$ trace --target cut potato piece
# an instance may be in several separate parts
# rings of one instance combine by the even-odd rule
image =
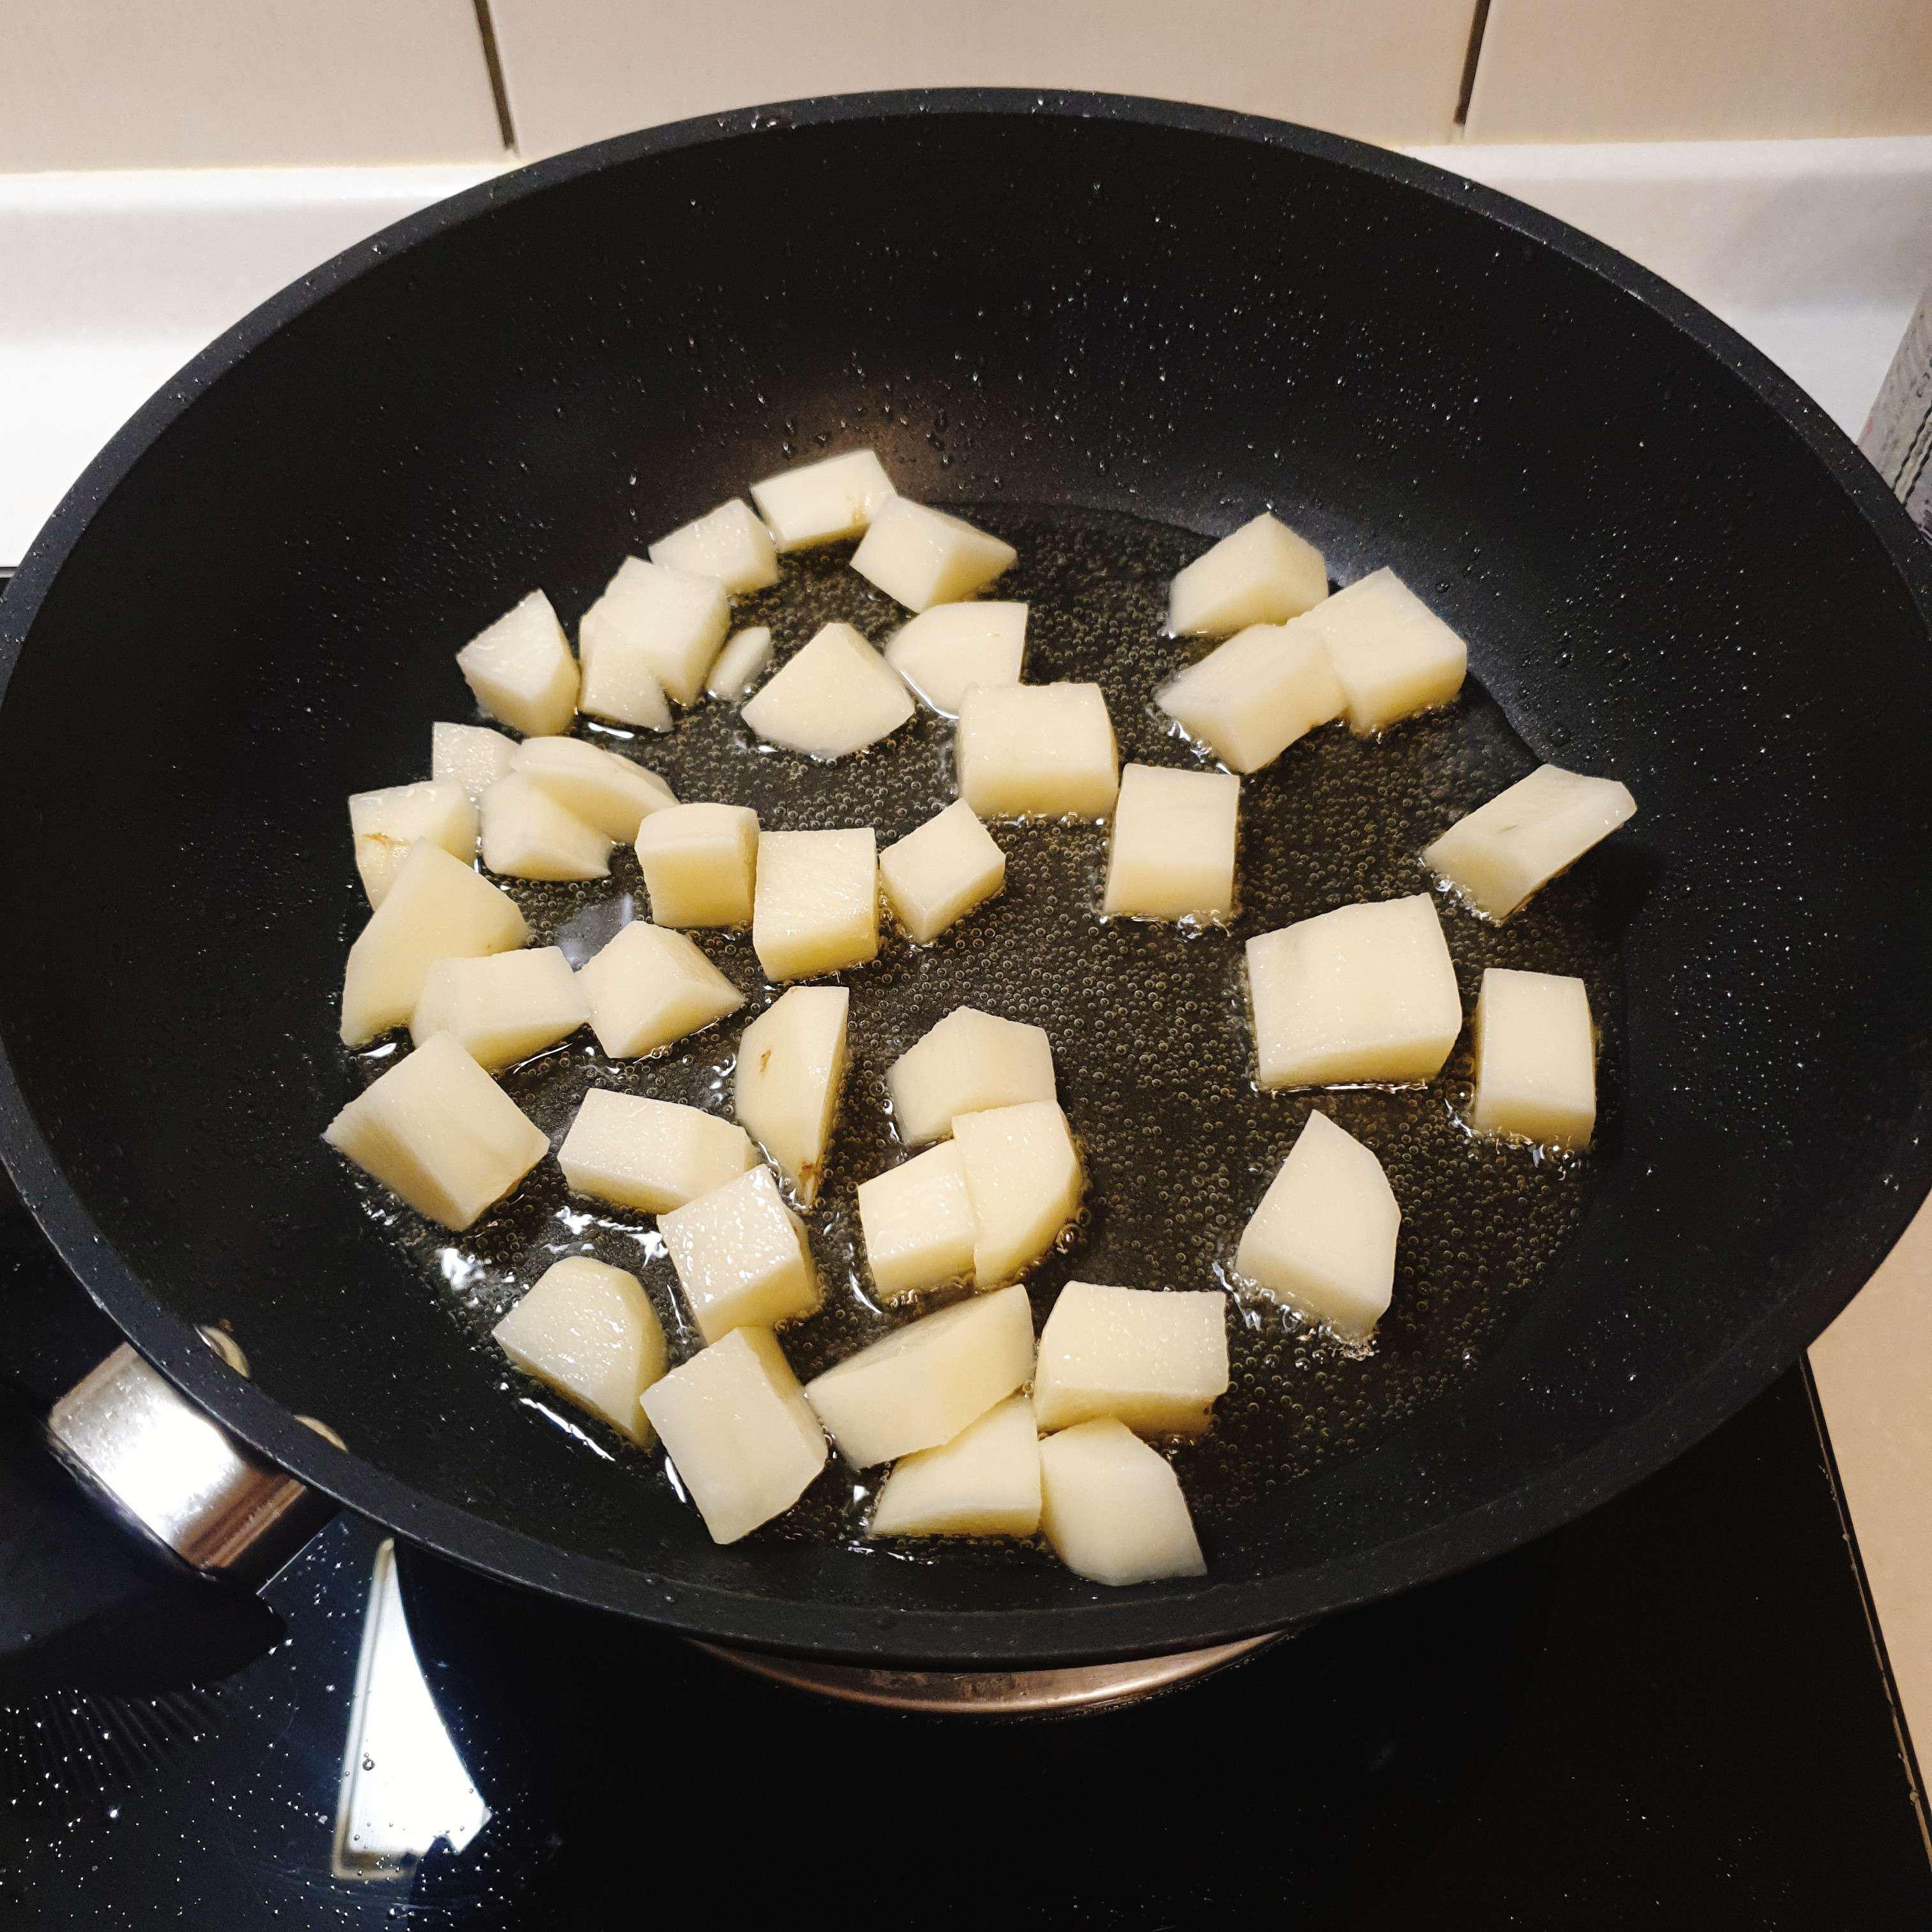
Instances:
[[[566,809],[613,841],[634,841],[644,819],[678,803],[675,794],[657,775],[628,758],[579,739],[551,737],[527,739],[517,750],[512,768]]]
[[[461,784],[473,802],[497,779],[508,774],[516,742],[490,728],[438,722],[432,725],[432,776],[434,780],[454,779]]]
[[[1328,595],[1327,568],[1321,551],[1271,515],[1264,512],[1218,542],[1176,575],[1170,587],[1168,628],[1172,634],[1227,635],[1251,626],[1280,624],[1321,603]]]
[[[718,656],[706,677],[706,693],[714,698],[734,700],[740,698],[762,676],[771,662],[773,652],[772,634],[768,626],[752,626],[740,631],[731,637]]]
[[[1235,1260],[1236,1274],[1344,1334],[1364,1338],[1388,1308],[1391,1299],[1400,1212],[1383,1169],[1374,1153],[1323,1114],[1311,1114],[1243,1233]]]
[[[782,554],[857,536],[865,530],[880,507],[895,496],[895,488],[876,454],[863,448],[778,473],[752,485],[750,495]]]
[[[951,1535],[1031,1537],[1038,1531],[1041,1509],[1039,1441],[1031,1407],[1023,1394],[1000,1402],[946,1444],[912,1454],[895,1465],[880,1490],[866,1532],[868,1537]]]
[[[855,1467],[866,1467],[952,1441],[966,1426],[1025,1384],[1032,1370],[1034,1338],[1030,1305],[1024,1289],[1017,1286],[994,1294],[977,1296],[909,1323],[827,1370],[806,1384],[806,1395],[843,1456]]]
[[[1462,638],[1414,595],[1392,570],[1384,568],[1338,592],[1293,626],[1297,634],[1317,639],[1326,647],[1342,694],[1349,728],[1358,736],[1371,736],[1401,719],[1448,704],[1460,692],[1466,674],[1467,649]]]
[[[890,1300],[971,1276],[975,1230],[963,1160],[956,1146],[946,1141],[860,1184],[856,1193],[866,1256],[876,1291]]]
[[[827,623],[743,705],[741,714],[747,727],[762,740],[826,760],[845,756],[880,740],[910,719],[915,706],[903,682],[859,632],[848,623]]]
[[[878,955],[879,916],[875,838],[871,827],[844,830],[761,832],[758,844],[752,928],[754,950],[768,979],[780,982],[820,975],[868,962]]]
[[[1325,646],[1318,637],[1293,626],[1252,625],[1240,632],[1174,678],[1156,695],[1159,707],[1234,772],[1246,774],[1267,765],[1307,732],[1342,716],[1345,700]]]
[[[667,733],[674,728],[670,701],[646,653],[630,635],[601,622],[597,626],[579,626],[583,670],[580,708],[588,716],[638,729]]]
[[[482,956],[520,948],[530,938],[528,926],[513,901],[465,862],[426,841],[412,846],[384,898],[350,949],[345,971],[340,1035],[345,1046],[357,1046],[407,1022],[416,1005],[429,968],[440,958]]]
[[[740,1009],[745,997],[684,934],[634,920],[623,928],[582,967],[578,976],[590,1005],[591,1027],[604,1053],[613,1058],[634,1058],[655,1052]]]
[[[1040,1428],[1049,1432],[1103,1416],[1113,1416],[1142,1436],[1196,1435],[1208,1428],[1211,1407],[1229,1384],[1226,1294],[1218,1291],[1157,1292],[1070,1281],[1061,1288],[1042,1332],[1034,1378],[1034,1401]]]
[[[645,818],[636,836],[635,848],[650,900],[652,920],[660,926],[692,928],[742,927],[752,920],[760,822],[751,808],[716,803],[700,802],[674,806]]]
[[[766,1330],[740,1328],[670,1372],[644,1392],[641,1404],[715,1542],[735,1542],[792,1505],[824,1466],[828,1453],[825,1437],[774,1336]]]
[[[890,1066],[887,1076],[889,1096],[898,1134],[906,1145],[914,1148],[950,1136],[958,1115],[1029,1102],[1057,1102],[1057,1088],[1050,1040],[1044,1029],[961,1006],[939,1022]]]
[[[1084,1184],[1082,1168],[1065,1116],[1052,1102],[1030,1102],[960,1115],[953,1122],[953,1137],[962,1157],[975,1226],[974,1263],[975,1282],[981,1288],[1010,1280],[1045,1255],[1078,1210]]]
[[[929,944],[959,919],[1004,889],[1006,866],[1004,854],[964,799],[957,800],[913,832],[887,847],[878,856],[880,877],[887,902],[909,938],[918,944]]]
[[[648,546],[650,561],[687,574],[716,578],[732,596],[744,595],[776,584],[779,572],[772,533],[743,501],[734,498]]]
[[[1162,920],[1224,921],[1233,916],[1240,779],[1231,774],[1129,764],[1123,769],[1112,832],[1102,910],[1108,914]]]
[[[1109,1586],[1204,1574],[1206,1568],[1178,1478],[1166,1460],[1118,1420],[1106,1417],[1047,1436],[1040,1444],[1042,1489],[1042,1529],[1060,1560],[1076,1574]]]
[[[733,1329],[754,1324],[768,1328],[814,1312],[820,1304],[820,1286],[802,1224],[782,1198],[771,1170],[760,1165],[659,1218],[658,1225],[695,1323],[707,1342],[715,1342]]]
[[[643,1447],[650,1447],[654,1433],[639,1398],[666,1372],[668,1354],[662,1325],[638,1279],[627,1271],[586,1256],[575,1256],[552,1264],[493,1330],[494,1338],[515,1366],[603,1420]]]
[[[486,868],[498,874],[537,880],[579,880],[608,876],[611,838],[562,805],[530,778],[515,771],[491,787],[480,802],[482,857]]]
[[[1636,804],[1628,789],[1618,782],[1581,775],[1546,764],[1464,817],[1424,850],[1423,860],[1487,917],[1498,921],[1506,919],[1551,879],[1564,871],[1635,814]]]
[[[338,1112],[322,1138],[417,1211],[455,1231],[466,1228],[517,1186],[548,1151],[548,1139],[448,1034],[439,1034],[391,1067]]]
[[[939,604],[911,619],[887,641],[885,662],[935,711],[945,716],[956,718],[965,690],[974,684],[995,686],[1017,685],[1021,679],[1028,606],[1023,602],[986,602]]]
[[[757,1165],[757,1153],[740,1126],[698,1108],[643,1096],[594,1088],[587,1091],[558,1153],[558,1164],[572,1192],[649,1214],[666,1214],[722,1186]]]
[[[458,664],[481,706],[492,716],[528,736],[558,734],[567,730],[576,712],[579,685],[578,670],[562,629],[546,595],[535,590],[456,653]]]
[[[878,508],[852,559],[852,567],[886,594],[917,614],[932,606],[970,598],[1009,568],[1018,559],[1012,546],[954,515],[897,495]]]
[[[1246,946],[1247,979],[1260,1085],[1269,1088],[1362,1082],[1411,1083],[1428,1080],[1439,1071],[1462,1028],[1462,1014],[1456,978],[1432,896],[1424,893],[1399,899],[1349,905],[1251,939]]]
[[[438,961],[429,968],[410,1021],[412,1036],[418,1045],[436,1032],[450,1031],[478,1064],[492,1072],[524,1060],[554,1046],[589,1021],[589,1006],[584,993],[561,949],[550,947]]]
[[[443,779],[354,794],[347,801],[356,865],[371,908],[380,906],[410,845],[421,838],[468,862],[477,850],[478,815],[476,806],[462,785],[454,779]]]
[[[1474,1016],[1475,1090],[1470,1121],[1479,1131],[1516,1136],[1545,1146],[1575,1150],[1588,1145],[1594,1126],[1596,1043],[1586,988],[1580,977],[1491,968],[1483,976]]]
[[[843,987],[793,987],[745,1028],[737,1048],[735,1108],[739,1120],[788,1178],[802,1203],[809,1207],[817,1198],[845,1072],[849,992]]]
[[[587,686],[598,686],[608,655],[613,677],[632,676],[629,667],[641,662],[668,697],[681,704],[692,704],[703,688],[704,678],[724,640],[730,610],[725,587],[716,579],[627,557],[580,622],[579,636]]]
[[[959,795],[980,817],[1103,817],[1113,808],[1118,782],[1118,752],[1101,687],[1091,682],[969,688],[962,698],[956,739],[956,766]]]

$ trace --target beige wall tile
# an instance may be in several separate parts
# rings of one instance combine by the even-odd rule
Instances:
[[[472,0],[4,0],[0,16],[0,171],[489,159],[501,152],[500,135]]]
[[[1932,131],[1932,0],[1492,0],[1467,124],[1471,140],[1574,140],[1852,136]]]

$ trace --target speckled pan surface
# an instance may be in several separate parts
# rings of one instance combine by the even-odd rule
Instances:
[[[1199,1645],[1298,1619],[1479,1557],[1573,1514],[1652,1468],[1760,1388],[1853,1292],[1923,1192],[1932,920],[1923,786],[1932,569],[1876,477],[1792,386],[1685,298],[1544,218],[1401,159],[1300,130],[1144,102],[964,94],[822,102],[647,134],[541,164],[413,220],[317,272],[220,342],[112,445],[43,535],[0,612],[11,674],[0,710],[0,827],[12,928],[0,962],[1,1125],[20,1186],[96,1294],[143,1346],[249,1438],[406,1534],[521,1580],[729,1641],[944,1663],[1054,1661]],[[794,1534],[713,1550],[661,1483],[587,1454],[514,1396],[314,1138],[353,1081],[332,1040],[332,994],[356,898],[340,799],[417,770],[431,718],[462,715],[448,652],[535,582],[574,619],[621,555],[788,460],[848,440],[874,442],[909,493],[965,507],[1061,568],[1019,593],[1075,608],[1103,555],[1146,574],[1268,504],[1324,545],[1342,578],[1391,562],[1470,638],[1475,685],[1462,712],[1386,745],[1400,777],[1340,738],[1289,754],[1244,848],[1250,913],[1288,916],[1402,886],[1400,830],[1542,756],[1624,778],[1643,815],[1541,911],[1602,990],[1613,1043],[1602,1153],[1570,1190],[1526,1291],[1496,1276],[1492,1229],[1448,1215],[1430,1244],[1436,1292],[1388,1331],[1369,1388],[1265,1438],[1278,1478],[1214,1504],[1208,1582],[1103,1594],[1042,1563],[910,1563]],[[1100,1057],[1085,1096],[1187,1126],[1181,1088]],[[1166,1041],[1154,938],[1108,927],[1102,949],[1150,949],[1141,1004],[1081,1026]],[[196,1356],[184,1322],[228,1318],[256,1366],[251,1390]],[[1098,864],[1030,831],[1007,842],[1037,891]],[[1372,830],[1356,860],[1304,856],[1328,800]],[[1120,1280],[1135,1223],[1097,1216],[1090,1238]],[[1186,1200],[1177,1238],[1210,1247],[1224,1203]],[[1046,639],[1049,656],[1103,650],[1099,614]],[[1473,928],[1451,939],[1461,965],[1510,962]],[[326,1417],[356,1453],[317,1445],[288,1412]],[[854,998],[883,1007],[904,968],[888,959]],[[863,1130],[836,1151],[869,1172]],[[1118,670],[1153,645],[1122,634]]]

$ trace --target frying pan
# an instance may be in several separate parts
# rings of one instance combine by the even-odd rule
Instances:
[[[70,1266],[136,1346],[236,1437],[348,1505],[477,1570],[699,1636],[800,1654],[968,1666],[1067,1664],[1198,1647],[1296,1623],[1498,1552],[1589,1508],[1709,1430],[1788,1364],[1870,1274],[1932,1180],[1932,796],[1924,783],[1932,556],[1853,448],[1789,381],[1706,312],[1613,252],[1503,197],[1401,157],[1273,122],[1134,99],[970,91],[843,98],[682,124],[561,155],[437,206],[348,252],[272,299],[194,362],[118,434],[53,516],[1,608],[0,851],[10,920],[0,970],[0,1136],[17,1186]],[[1472,644],[1472,679],[1534,754],[1624,778],[1643,806],[1613,890],[1622,930],[1619,1114],[1582,1224],[1472,1375],[1230,1520],[1204,1581],[1105,1592],[1048,1564],[909,1564],[783,1538],[713,1548],[670,1492],[528,1425],[320,1148],[316,1131],[351,1090],[332,1016],[354,896],[340,824],[344,794],[418,770],[426,721],[450,712],[450,650],[537,583],[574,616],[622,552],[820,443],[874,442],[908,493],[944,502],[1081,506],[1214,536],[1270,505],[1356,572],[1383,561],[1426,586]],[[227,1320],[255,1365],[240,1381],[194,1334]],[[352,1449],[319,1441],[296,1413],[329,1420]]]

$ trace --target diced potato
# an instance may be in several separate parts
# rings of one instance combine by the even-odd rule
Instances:
[[[957,1146],[948,1140],[859,1185],[856,1195],[866,1256],[875,1288],[881,1297],[890,1300],[971,1276],[975,1229],[962,1160]]]
[[[579,630],[582,677],[580,708],[588,716],[638,729],[667,733],[674,723],[669,700],[653,667],[653,660],[634,636],[614,622],[590,622],[588,613]]]
[[[448,1034],[439,1034],[394,1064],[338,1112],[325,1131],[324,1139],[418,1212],[454,1230],[465,1229],[510,1192],[548,1152],[548,1139]]]
[[[783,472],[752,485],[752,499],[782,553],[858,536],[865,530],[880,506],[895,496],[894,486],[879,459],[870,448],[860,448]]]
[[[526,775],[514,771],[486,791],[480,802],[482,856],[485,868],[501,875],[538,880],[578,880],[608,876],[611,838],[563,806]]]
[[[959,795],[982,818],[1023,816],[1102,818],[1112,809],[1118,784],[1118,752],[1101,687],[1089,682],[970,688],[962,696],[956,739],[956,766]]]
[[[732,1544],[791,1506],[822,1468],[828,1455],[825,1436],[771,1332],[741,1328],[670,1372],[644,1392],[642,1406],[658,1433],[680,1480],[696,1505],[714,1542]]]
[[[654,1434],[639,1401],[644,1390],[665,1374],[668,1358],[663,1327],[636,1276],[587,1256],[574,1256],[552,1264],[493,1330],[493,1336],[514,1364],[646,1448]]]
[[[749,808],[710,802],[677,805],[645,818],[636,836],[636,850],[650,902],[652,918],[660,926],[704,928],[746,926],[752,918],[759,824],[756,812]]]
[[[473,802],[497,779],[508,774],[516,742],[490,728],[438,722],[432,725],[432,778],[438,781],[452,778],[460,784]]]
[[[1102,910],[1110,915],[1166,920],[1225,921],[1233,916],[1240,780],[1232,774],[1128,764],[1123,770],[1112,832]]]
[[[942,716],[956,718],[965,689],[974,684],[995,686],[1017,685],[1022,674],[1028,606],[1022,602],[972,602],[938,604],[909,620],[886,642],[885,660],[926,704]]]
[[[735,1102],[738,1119],[790,1180],[800,1201],[809,1207],[817,1198],[846,1069],[849,991],[844,988],[794,986],[743,1030],[736,1058]]]
[[[669,698],[683,705],[694,702],[724,640],[730,614],[728,594],[719,580],[628,556],[580,622],[579,637],[587,683],[597,685],[607,653],[612,656],[614,676],[627,659],[641,660]]]
[[[1318,604],[1328,596],[1328,573],[1322,552],[1270,514],[1264,512],[1218,542],[1176,575],[1170,587],[1168,628],[1172,634],[1227,635],[1252,625],[1282,623]]]
[[[1462,1028],[1462,1015],[1457,980],[1431,894],[1424,893],[1399,899],[1349,905],[1251,939],[1246,946],[1247,979],[1259,1084],[1267,1089],[1361,1082],[1412,1083],[1428,1080],[1439,1071]]]
[[[1030,1102],[960,1115],[953,1122],[953,1136],[962,1157],[974,1222],[974,1278],[981,1288],[1010,1280],[1050,1251],[1061,1232],[1078,1212],[1084,1185],[1084,1172],[1065,1116],[1052,1102]]]
[[[478,831],[478,810],[463,786],[453,778],[395,787],[350,796],[349,812],[357,868],[372,908],[380,904],[411,844],[424,838],[466,862],[476,855]]]
[[[916,613],[971,597],[1012,565],[1018,556],[1012,546],[954,515],[896,495],[878,508],[852,559],[852,567],[884,592]]]
[[[1060,1562],[1078,1575],[1110,1586],[1205,1574],[1206,1568],[1179,1480],[1167,1460],[1117,1420],[1106,1417],[1047,1436],[1040,1444],[1042,1489],[1042,1529]]]
[[[1251,625],[1174,677],[1157,695],[1157,705],[1236,773],[1250,773],[1270,763],[1307,732],[1341,716],[1345,702],[1325,646],[1318,637],[1294,626]]]
[[[1456,696],[1465,680],[1467,658],[1465,641],[1408,588],[1393,570],[1384,568],[1334,594],[1299,622],[1297,633],[1318,640],[1326,648],[1344,698],[1345,712],[1352,730],[1358,736],[1370,736],[1403,718],[1446,705]]]
[[[826,760],[847,755],[883,739],[911,718],[915,706],[901,679],[851,625],[836,622],[826,625],[743,705],[741,714],[748,728],[764,741]]]
[[[913,1148],[950,1136],[956,1119],[962,1114],[1035,1101],[1057,1102],[1057,1088],[1050,1042],[1045,1029],[961,1006],[935,1024],[890,1066],[887,1076],[889,1095],[897,1132],[903,1143]]]
[[[1310,1116],[1243,1232],[1234,1263],[1237,1274],[1346,1335],[1366,1336],[1391,1300],[1400,1212],[1381,1163],[1372,1150],[1318,1112]]]
[[[767,626],[753,626],[739,631],[729,639],[707,674],[706,691],[711,698],[728,700],[740,699],[766,673],[773,656],[772,633]]]
[[[562,806],[613,841],[634,841],[644,818],[677,804],[676,795],[658,775],[620,754],[577,738],[529,738],[517,750],[512,768]]]
[[[639,920],[627,924],[579,970],[578,979],[589,1002],[592,1028],[604,1053],[613,1058],[634,1058],[652,1052],[740,1009],[745,997],[686,935]]]
[[[345,971],[340,1034],[344,1045],[356,1047],[409,1022],[429,968],[438,959],[482,956],[520,947],[530,938],[528,926],[513,900],[466,863],[428,842],[418,842],[408,852],[380,908],[376,908],[350,950]]]
[[[477,957],[440,960],[428,969],[410,1022],[412,1036],[418,1045],[437,1032],[450,1031],[478,1064],[492,1072],[524,1060],[554,1046],[589,1021],[588,1000],[561,949],[550,946]]]
[[[1196,1435],[1208,1428],[1211,1406],[1226,1391],[1229,1382],[1226,1294],[1218,1291],[1158,1292],[1070,1281],[1061,1288],[1041,1334],[1034,1378],[1034,1403],[1040,1428],[1048,1432],[1110,1414],[1142,1436]]]
[[[1464,895],[1478,910],[1493,920],[1505,920],[1551,879],[1565,870],[1636,813],[1636,802],[1628,788],[1618,782],[1578,774],[1546,764],[1463,818],[1424,850],[1424,862]]]
[[[535,590],[456,653],[458,666],[480,705],[492,716],[526,735],[558,734],[567,730],[575,714],[579,686],[578,669],[560,624],[545,594]]]
[[[742,1175],[757,1164],[757,1152],[740,1126],[695,1108],[642,1096],[593,1088],[587,1092],[558,1153],[558,1164],[572,1192],[646,1213],[664,1215]]]
[[[658,1224],[694,1322],[706,1342],[715,1342],[733,1329],[750,1325],[770,1327],[816,1311],[821,1300],[820,1286],[802,1224],[782,1200],[771,1170],[760,1165],[659,1218]]]
[[[715,578],[734,596],[770,587],[778,581],[778,569],[772,534],[743,501],[734,498],[648,546],[650,562],[688,574]]]
[[[875,838],[871,827],[830,830],[761,832],[758,844],[752,926],[753,946],[766,977],[778,982],[826,974],[868,962],[878,956],[879,916]]]
[[[980,1295],[913,1321],[818,1376],[806,1386],[806,1396],[846,1461],[863,1468],[952,1441],[966,1426],[1025,1384],[1032,1371],[1034,1341],[1030,1304],[1024,1288],[1016,1286],[995,1294]]]
[[[1475,1089],[1471,1121],[1479,1131],[1517,1136],[1544,1146],[1574,1149],[1587,1146],[1594,1126],[1596,1042],[1586,988],[1579,977],[1490,968],[1484,974],[1474,1014]]]
[[[880,1490],[866,1532],[868,1537],[951,1535],[1031,1537],[1038,1531],[1041,1508],[1039,1442],[1031,1407],[1023,1394],[1000,1402],[946,1444],[911,1454],[896,1464]]]
[[[1005,880],[1005,854],[964,799],[956,800],[920,827],[886,848],[879,856],[880,878],[888,904],[909,938],[918,944],[929,944],[959,919],[1003,890]]]

